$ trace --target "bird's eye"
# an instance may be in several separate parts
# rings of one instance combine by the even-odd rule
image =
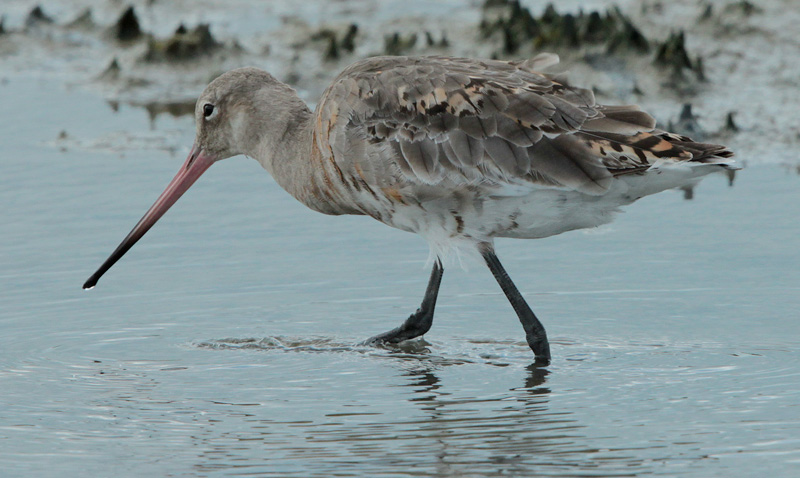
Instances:
[[[203,107],[203,113],[205,118],[209,117],[213,114],[214,110],[214,105],[209,103],[206,103]]]

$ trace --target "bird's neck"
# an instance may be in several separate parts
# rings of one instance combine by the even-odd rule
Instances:
[[[329,191],[330,165],[322,161],[314,144],[315,114],[297,97],[297,103],[292,106],[291,114],[274,116],[273,125],[277,118],[285,118],[277,126],[267,130],[274,132],[274,137],[262,137],[253,150],[244,152],[249,156],[256,158],[282,188],[311,209],[327,214],[363,214],[341,198],[331,197]]]

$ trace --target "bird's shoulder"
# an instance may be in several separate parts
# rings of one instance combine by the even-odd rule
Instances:
[[[570,88],[539,71],[558,62],[558,56],[551,54],[541,54],[534,58],[521,62],[437,56],[413,57],[372,57],[354,63],[341,72],[324,94],[320,103],[330,105],[337,109],[350,109],[357,119],[376,118],[418,119],[428,116],[453,115],[462,117],[471,116],[488,116],[501,112],[511,115],[516,111],[521,113],[519,120],[532,126],[542,121],[541,116],[550,117],[552,112],[560,108],[565,115],[574,115],[579,122],[585,115],[575,109],[590,109],[594,104],[594,95],[590,90]],[[547,105],[540,96],[550,96],[553,102]],[[527,106],[533,107],[533,112],[527,110]]]

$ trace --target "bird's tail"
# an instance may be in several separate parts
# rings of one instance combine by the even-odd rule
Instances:
[[[642,172],[656,165],[687,163],[691,165],[717,165],[726,169],[740,169],[732,158],[733,152],[721,145],[697,142],[688,137],[659,130],[629,135],[595,131],[584,131],[580,133],[594,153],[602,159],[603,163],[615,176]]]

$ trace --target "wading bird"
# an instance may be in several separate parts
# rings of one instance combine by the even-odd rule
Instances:
[[[214,162],[240,154],[255,158],[289,194],[313,210],[330,215],[368,215],[392,227],[419,234],[429,243],[434,260],[430,279],[420,307],[399,327],[369,339],[367,343],[396,343],[426,334],[431,325],[443,271],[442,258],[453,251],[479,252],[518,315],[538,364],[548,364],[550,353],[546,332],[502,266],[492,247],[495,237],[540,238],[610,222],[620,207],[648,195],[687,184],[713,171],[733,168],[732,153],[723,146],[693,142],[690,138],[655,129],[655,120],[636,106],[608,106],[596,104],[592,91],[578,88],[542,71],[559,60],[554,54],[541,54],[530,60],[515,62],[443,57],[376,57],[360,61],[346,68],[328,87],[313,113],[291,88],[264,71],[248,67],[227,72],[210,83],[199,98],[195,107],[196,139],[187,160],[159,198],[83,287],[92,289],[102,275],[135,244],[168,209]]]

